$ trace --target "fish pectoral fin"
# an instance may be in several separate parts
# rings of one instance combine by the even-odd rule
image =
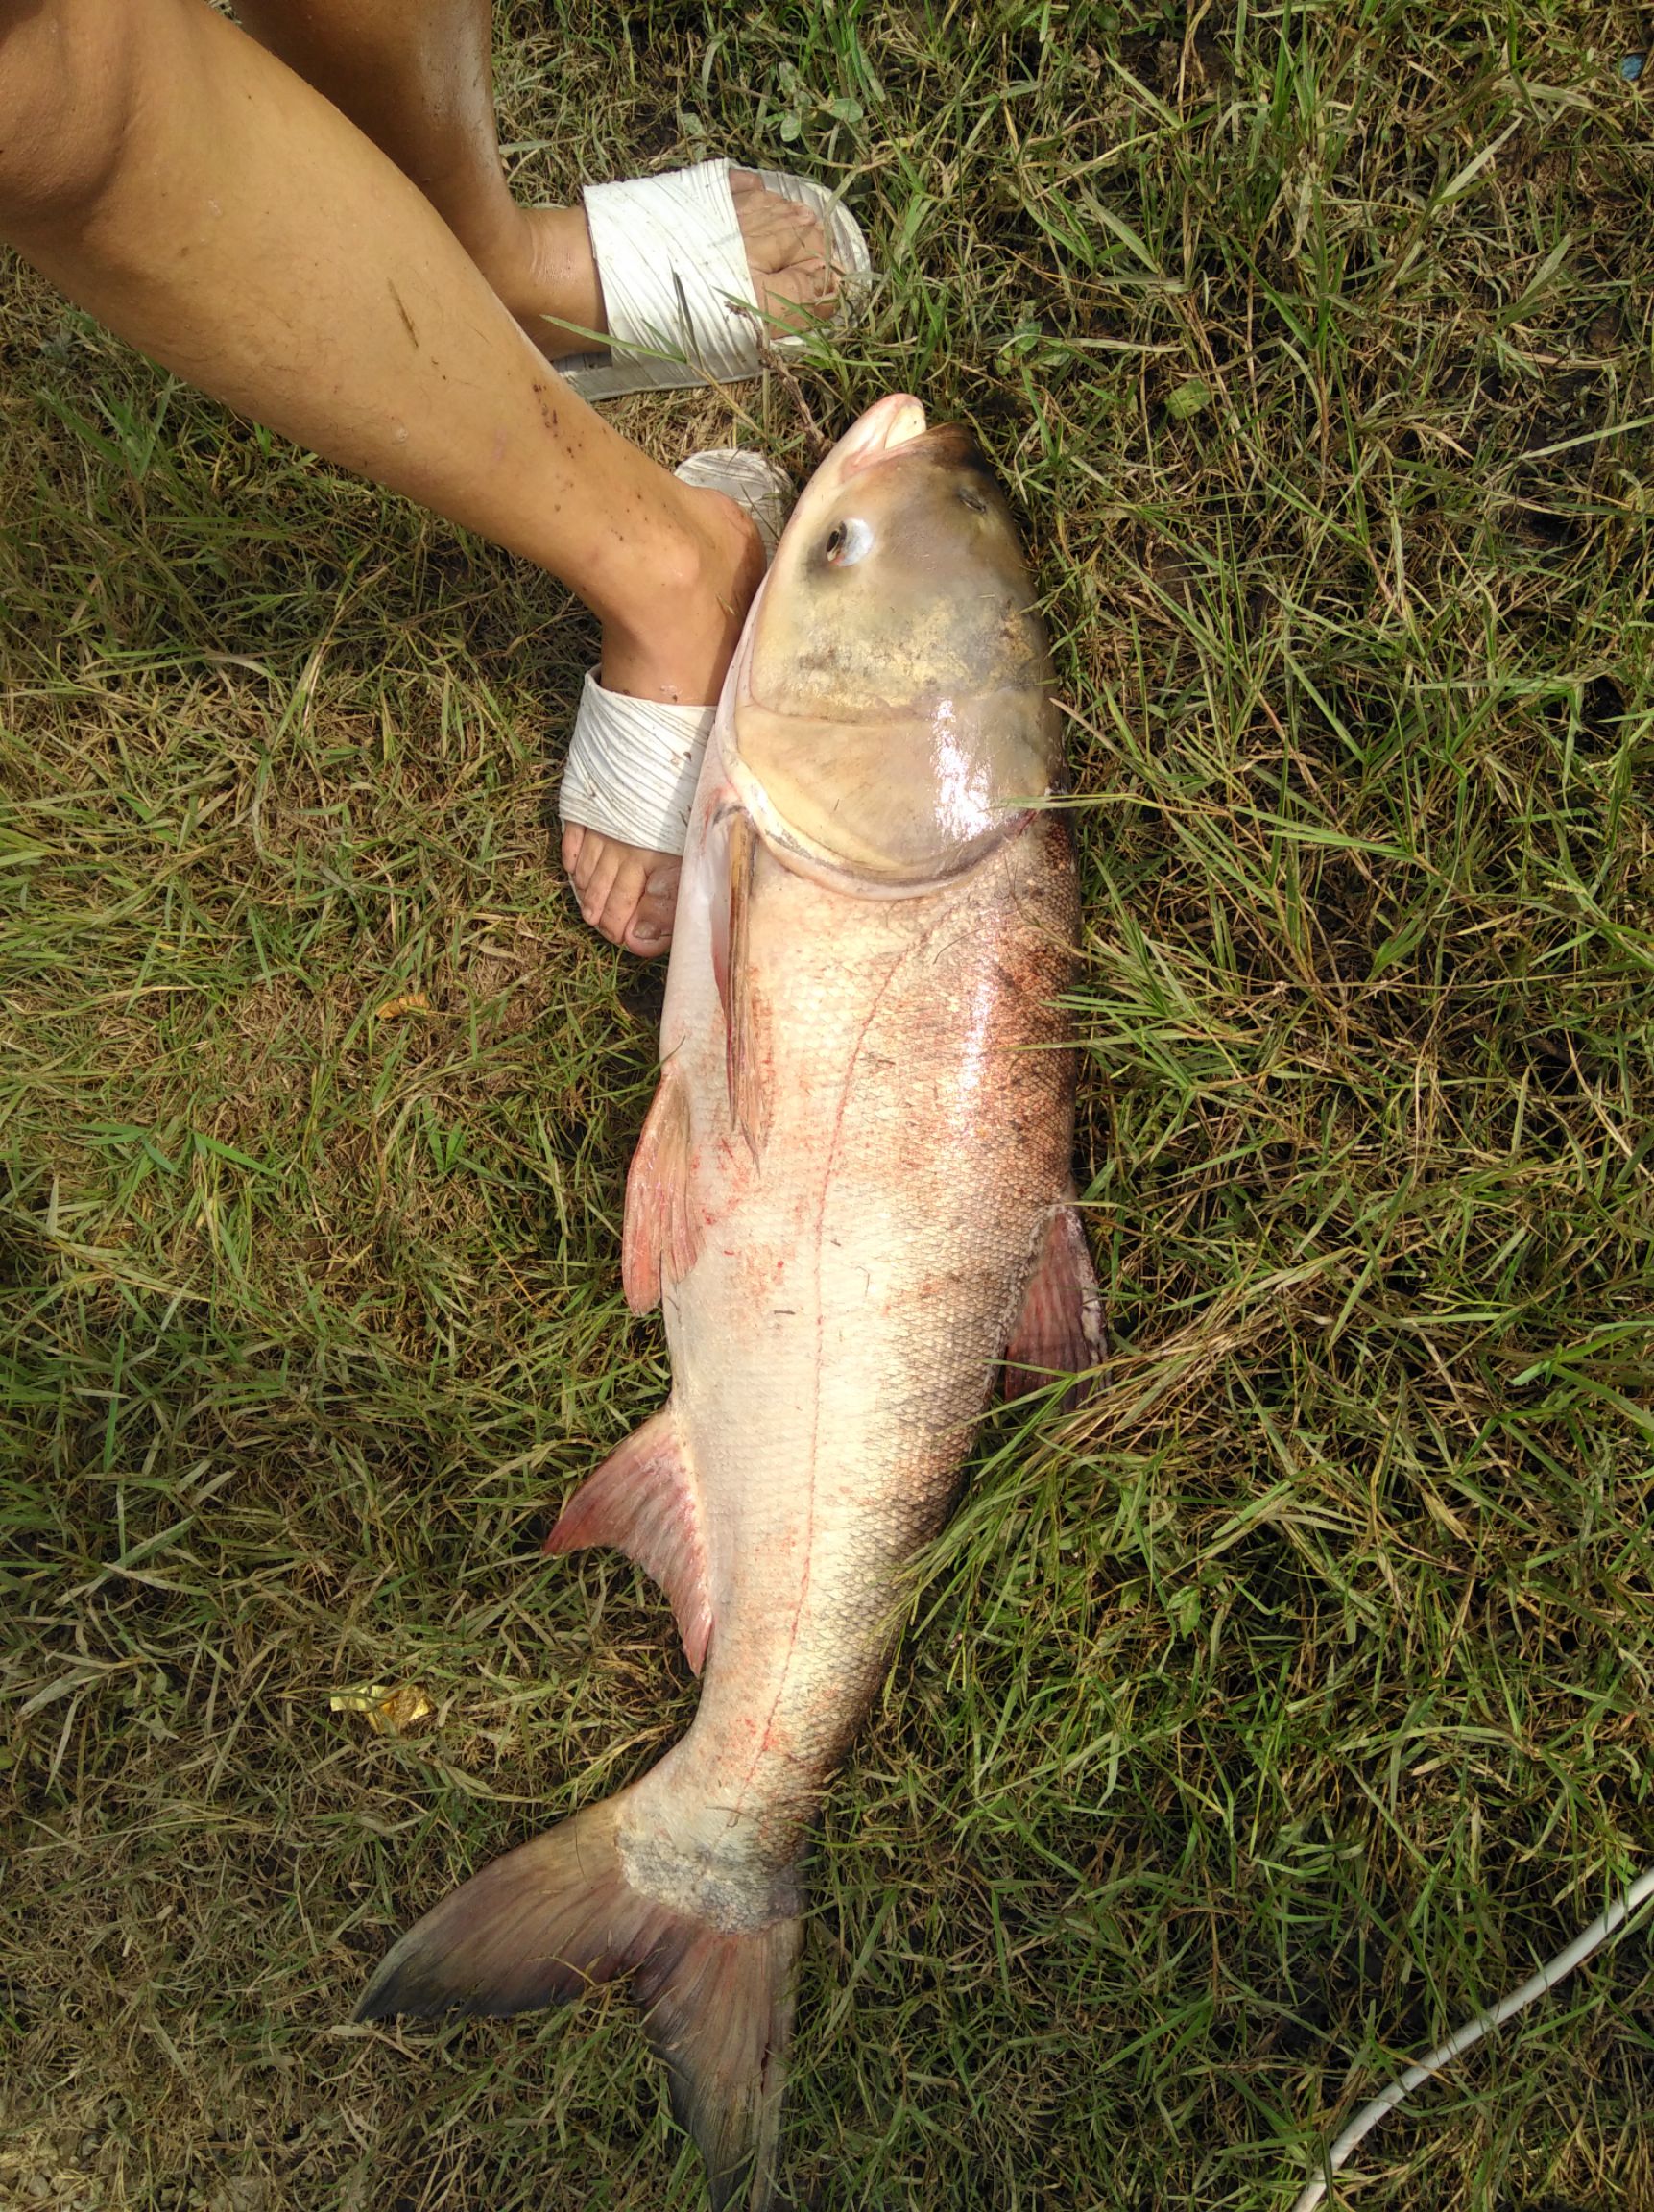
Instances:
[[[750,932],[751,904],[759,849],[757,831],[745,811],[732,815],[729,828],[727,973],[719,988],[725,1016],[726,1073],[731,1127],[741,1135],[755,1163],[759,1157],[767,1134],[770,1116],[767,1017],[753,973]]]
[[[663,1287],[670,1287],[688,1274],[700,1250],[699,1225],[693,1210],[690,1188],[691,1124],[688,1080],[670,1063],[664,1068],[634,1156],[628,1177],[622,1252],[622,1279],[628,1304],[635,1314],[650,1310],[660,1302]]]
[[[1005,1351],[1004,1392],[1013,1397],[1040,1387],[1058,1374],[1078,1378],[1066,1402],[1074,1405],[1090,1393],[1085,1379],[1106,1350],[1099,1287],[1071,1189],[1052,1212],[1043,1246]]]
[[[672,1603],[687,1662],[697,1675],[702,1671],[713,1625],[700,1491],[669,1406],[635,1431],[588,1477],[568,1502],[543,1546],[544,1552],[561,1555],[592,1545],[611,1546],[625,1553],[656,1582]]]

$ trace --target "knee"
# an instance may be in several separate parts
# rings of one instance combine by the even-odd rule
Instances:
[[[109,182],[130,138],[135,102],[136,46],[146,11],[133,0],[0,0],[0,235],[15,237],[41,225],[73,224],[90,211]]]

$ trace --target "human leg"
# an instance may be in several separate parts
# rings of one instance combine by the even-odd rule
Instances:
[[[681,485],[613,431],[559,380],[525,339],[431,204],[325,101],[199,0],[0,0],[0,235],[113,330],[227,403],[540,565],[568,585],[601,618],[605,685],[645,698],[697,703],[714,697],[763,565],[755,528],[730,499]],[[658,950],[670,925],[670,864],[622,856],[595,909],[589,851],[582,910],[635,950]]]
[[[239,0],[238,12],[259,39],[359,126],[429,198],[499,295],[549,357],[592,349],[587,333],[606,328],[603,296],[583,211],[577,207],[525,207],[513,200],[498,153],[491,83],[491,0]],[[731,184],[760,311],[780,321],[831,302],[832,284],[821,225],[811,210],[764,189],[751,173],[736,171]]]

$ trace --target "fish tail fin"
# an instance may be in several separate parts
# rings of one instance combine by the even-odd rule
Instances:
[[[643,2005],[649,2042],[667,2065],[673,2114],[695,2141],[707,2165],[713,2212],[770,2212],[778,2203],[776,2170],[782,2095],[792,2021],[794,1974],[803,1925],[797,1917],[775,1921],[762,1930],[726,1934],[684,1920],[634,1977],[634,1991]]]
[[[387,1954],[355,2009],[359,2021],[446,2012],[502,2015],[562,2003],[611,1980],[629,1976],[651,2043],[669,2070],[673,2113],[693,2138],[706,2160],[714,2212],[769,2212],[777,2203],[775,2163],[802,1921],[789,1915],[755,1931],[726,1932],[634,1888],[618,1848],[619,1811],[628,1791],[592,1807],[489,1864],[417,1922]]]

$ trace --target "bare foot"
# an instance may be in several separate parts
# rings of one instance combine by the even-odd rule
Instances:
[[[601,343],[586,333],[604,331],[608,322],[583,209],[575,208],[516,208],[517,229],[493,252],[479,259],[492,286],[550,359],[601,350]],[[803,328],[831,311],[837,290],[822,224],[811,210],[764,187],[754,172],[735,170],[730,180],[760,313],[783,328]]]
[[[692,569],[666,594],[641,579],[636,625],[612,618],[604,625],[601,681],[608,690],[678,704],[703,704],[716,699],[764,567],[763,542],[750,515],[719,492],[682,487],[696,542]],[[681,870],[679,856],[637,847],[587,827],[568,824],[563,832],[562,854],[585,919],[610,940],[643,957],[658,957],[669,947]]]
[[[642,849],[579,825],[567,825],[563,831],[562,856],[585,919],[605,937],[644,958],[658,957],[669,948],[681,872],[680,857]]]

